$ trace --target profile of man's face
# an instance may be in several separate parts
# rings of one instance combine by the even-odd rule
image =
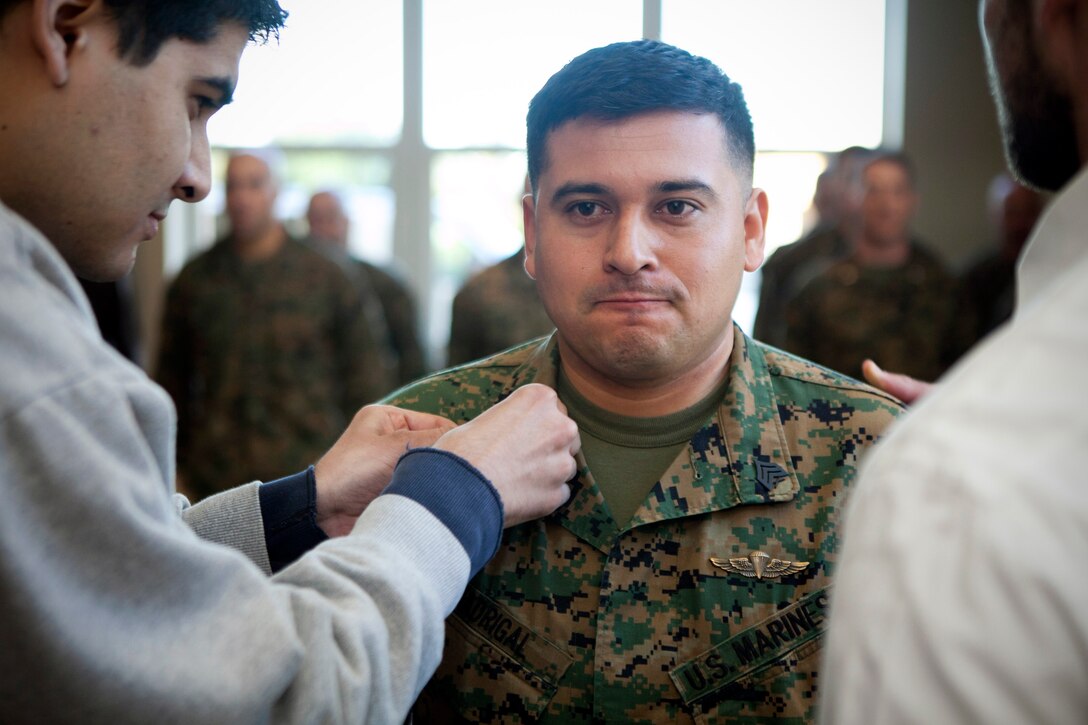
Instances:
[[[1027,184],[1040,189],[1057,190],[1070,180],[1080,168],[1071,97],[1058,87],[1044,66],[1033,30],[1031,3],[1027,0],[981,0],[980,8],[992,91],[996,101],[1003,138],[1010,167]]]
[[[249,34],[244,27],[226,22],[207,43],[168,38],[150,63],[137,65],[119,56],[117,23],[97,3],[66,19],[69,31],[62,37],[47,17],[34,15],[32,31],[74,47],[70,53],[59,48],[50,65],[30,44],[20,62],[42,69],[27,86],[38,115],[4,119],[26,139],[25,159],[37,148],[45,149],[19,170],[20,179],[4,200],[43,232],[79,276],[98,281],[117,279],[131,269],[138,244],[155,236],[172,200],[196,201],[208,194],[209,182],[206,122],[219,106],[228,100],[237,78],[239,59]],[[46,73],[58,64],[65,70],[63,83]],[[12,32],[13,15],[5,18],[5,29]]]

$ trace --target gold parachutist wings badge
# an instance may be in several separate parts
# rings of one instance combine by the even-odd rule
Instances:
[[[715,566],[728,572],[758,579],[775,579],[782,576],[800,572],[806,568],[810,562],[804,561],[794,562],[773,558],[767,553],[760,551],[754,551],[746,557],[723,558],[715,557],[710,557],[710,562]]]

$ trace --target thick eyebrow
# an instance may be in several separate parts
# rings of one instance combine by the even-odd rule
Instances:
[[[703,181],[696,179],[683,179],[660,182],[656,187],[656,191],[664,193],[687,192],[698,192],[712,198],[716,198],[717,195],[713,188]]]
[[[233,102],[233,95],[235,88],[235,82],[229,78],[223,77],[207,77],[197,79],[198,82],[218,90],[219,96],[217,99],[212,99],[217,107],[221,108]]]
[[[654,187],[654,191],[660,193],[697,192],[715,200],[718,196],[712,187],[699,179],[681,179],[658,182]],[[605,185],[591,182],[587,183],[569,182],[560,186],[553,195],[551,200],[553,204],[560,203],[563,199],[573,196],[587,195],[596,196],[606,196],[612,194],[612,189]]]
[[[611,189],[603,184],[595,183],[585,183],[569,182],[560,186],[553,194],[551,200],[552,204],[557,203],[570,196],[586,195],[599,196],[607,195],[611,193]]]

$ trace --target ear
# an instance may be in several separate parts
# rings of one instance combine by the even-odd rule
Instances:
[[[523,218],[523,225],[525,241],[524,250],[524,268],[529,277],[536,279],[535,268],[536,229],[535,214],[535,203],[531,193],[522,196]]]
[[[761,189],[754,187],[745,207],[744,226],[745,262],[744,269],[747,273],[756,271],[764,260],[765,231],[768,214],[768,199],[766,193]]]
[[[86,41],[86,21],[97,13],[92,12],[99,0],[33,0],[31,37],[33,45],[45,62],[48,76],[55,86],[60,87],[67,83],[69,74],[69,57],[72,51]]]

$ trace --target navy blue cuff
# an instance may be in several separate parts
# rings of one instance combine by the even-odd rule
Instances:
[[[270,482],[261,484],[258,489],[265,539],[271,570],[274,574],[296,560],[303,554],[328,538],[316,523],[316,485],[313,466],[309,466],[305,471]]]
[[[479,470],[463,459],[447,451],[433,448],[415,448],[402,455],[395,469],[392,481],[383,493],[405,496],[424,506],[441,521],[461,543],[470,559],[473,576],[496,554],[501,541],[504,515],[501,498],[492,484]]]

